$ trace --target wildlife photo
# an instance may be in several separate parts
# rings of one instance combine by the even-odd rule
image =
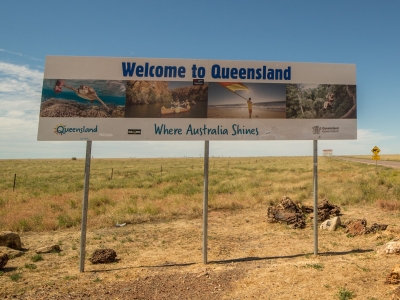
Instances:
[[[321,84],[317,85],[295,84],[288,84],[286,90],[286,118],[291,119],[354,119],[357,117],[356,104],[356,85],[333,85]]]
[[[107,117],[120,118],[125,116],[125,99],[126,89],[124,81],[110,80],[73,80],[51,79],[44,79],[43,84],[40,117],[77,117],[100,118],[109,118]]]
[[[207,118],[208,84],[194,86],[191,82],[178,82],[156,81],[136,81],[132,80],[127,82],[126,99],[126,112],[125,117],[130,118]]]

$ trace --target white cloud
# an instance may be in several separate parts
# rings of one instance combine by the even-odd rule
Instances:
[[[27,80],[37,81],[39,82],[43,80],[43,72],[42,72],[38,70],[31,69],[27,66],[14,64],[3,62],[0,61],[0,74],[2,73],[5,75],[22,80],[20,81]]]
[[[0,61],[0,95],[1,99],[0,114],[0,130],[1,138],[4,139],[9,135],[15,140],[17,131],[22,133],[16,136],[26,135],[27,131],[31,133],[37,130],[37,122],[39,114],[39,110],[41,94],[41,90],[43,79],[43,72],[27,67],[29,66],[12,64]]]

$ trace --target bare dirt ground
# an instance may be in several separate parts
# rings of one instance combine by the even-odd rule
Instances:
[[[85,272],[79,273],[80,229],[39,233],[31,232],[21,234],[21,239],[27,251],[22,256],[10,259],[0,277],[0,298],[14,299],[339,299],[338,293],[341,289],[353,292],[354,299],[390,299],[396,286],[385,284],[385,278],[399,261],[399,256],[384,256],[376,254],[376,249],[391,240],[400,236],[400,228],[398,224],[398,212],[383,212],[375,206],[360,205],[342,208],[342,222],[352,219],[365,218],[369,225],[376,222],[390,225],[385,231],[376,234],[348,237],[342,227],[335,232],[319,231],[318,243],[319,255],[313,256],[314,245],[312,223],[308,218],[306,229],[292,229],[285,225],[266,222],[267,207],[247,210],[213,211],[209,213],[208,248],[208,265],[202,262],[202,219],[181,220],[159,223],[147,223],[94,230],[88,229],[87,238]],[[112,247],[117,253],[119,261],[109,264],[93,264],[88,260],[95,249]],[[35,262],[31,259],[40,246],[58,243],[63,251],[59,253],[42,254],[43,260]]]

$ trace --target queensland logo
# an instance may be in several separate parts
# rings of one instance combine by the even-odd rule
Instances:
[[[85,127],[87,126],[79,127],[68,127],[64,124],[59,124],[54,127],[54,133],[58,135],[63,135],[67,133],[82,133],[97,132],[98,130],[98,125],[97,125],[94,127]]]
[[[313,131],[313,134],[320,134],[321,132],[321,127],[319,126],[314,126],[312,127]]]

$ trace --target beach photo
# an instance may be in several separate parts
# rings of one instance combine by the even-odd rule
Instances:
[[[253,83],[223,82],[213,83],[209,83],[209,96],[207,118],[244,118],[267,119],[282,119],[286,118],[286,84]]]
[[[117,80],[74,80],[52,79],[45,79],[43,82],[40,117],[76,117],[99,118],[120,118],[124,117],[125,111],[125,82]]]
[[[127,81],[125,115],[126,118],[207,118],[208,84],[194,86],[192,82],[178,82],[156,81],[132,81]]]
[[[303,84],[289,84],[287,87],[287,93],[286,112],[287,118],[294,119],[356,119],[357,115],[356,104],[356,85],[335,85],[321,84],[317,85]]]

